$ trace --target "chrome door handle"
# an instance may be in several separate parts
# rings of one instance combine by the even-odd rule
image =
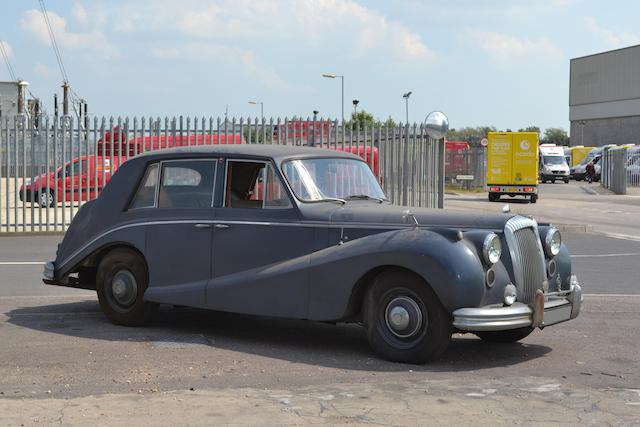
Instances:
[[[229,225],[225,224],[219,224],[219,223],[214,225],[214,228],[221,229],[225,229],[229,228]]]
[[[210,228],[211,226],[211,224],[203,223],[198,223],[194,225],[195,228],[199,228],[203,229],[206,228]]]

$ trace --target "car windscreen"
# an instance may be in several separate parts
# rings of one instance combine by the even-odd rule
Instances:
[[[384,193],[371,170],[365,162],[353,159],[337,158],[313,158],[309,159],[291,160],[283,163],[283,172],[293,191],[300,200],[310,202],[331,199],[339,199],[360,198],[385,199]]]
[[[562,165],[566,163],[564,156],[543,156],[543,163],[546,165]]]

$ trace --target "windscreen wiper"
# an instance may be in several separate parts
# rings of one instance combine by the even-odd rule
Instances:
[[[388,200],[389,199],[375,197],[363,194],[358,194],[360,195],[351,195],[345,198],[347,200],[375,200],[381,203]]]

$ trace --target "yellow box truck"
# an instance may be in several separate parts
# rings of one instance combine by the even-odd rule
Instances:
[[[538,196],[538,155],[539,135],[534,132],[489,132],[488,137],[487,182],[487,188],[490,201],[498,201],[502,195],[514,196],[519,195],[528,196],[531,203],[536,203]]]

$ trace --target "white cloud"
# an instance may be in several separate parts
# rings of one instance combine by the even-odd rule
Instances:
[[[272,89],[287,89],[288,85],[273,69],[258,62],[253,51],[246,49],[214,43],[186,43],[186,44],[167,47],[157,47],[152,49],[151,54],[156,58],[164,60],[178,60],[201,61],[218,60],[224,57],[226,65],[236,60],[238,69],[250,76],[257,79],[266,86]]]
[[[83,52],[86,56],[95,57],[96,54],[108,59],[119,55],[116,49],[106,38],[103,32],[99,29],[94,27],[90,30],[85,32],[78,32],[69,30],[67,20],[53,12],[48,11],[49,20],[57,42],[61,49]],[[20,25],[21,29],[29,34],[39,43],[47,46],[51,46],[49,35],[45,21],[41,11],[32,9],[25,12],[20,21]]]
[[[471,29],[465,32],[468,39],[493,58],[502,62],[514,59],[521,59],[526,57],[545,58],[557,58],[562,56],[562,52],[551,39],[545,37],[533,40],[495,32]]]
[[[611,48],[618,48],[633,45],[640,44],[640,36],[629,32],[615,32],[609,29],[600,26],[593,17],[585,17],[584,20],[585,25],[588,31],[601,39]]]
[[[89,16],[87,11],[82,3],[75,3],[72,8],[72,17],[76,23],[82,26],[87,26],[89,23]]]
[[[143,31],[151,29],[167,31],[173,29],[193,38],[208,40],[269,40],[281,43],[294,43],[306,47],[325,47],[358,56],[375,56],[384,55],[402,59],[431,60],[436,56],[426,45],[420,33],[411,29],[397,21],[389,19],[379,12],[362,5],[353,0],[266,0],[258,2],[251,0],[219,0],[207,3],[191,0],[178,1],[140,2],[130,3],[118,10],[115,29],[122,32]]]
[[[34,67],[33,69],[33,73],[38,76],[46,78],[52,78],[57,76],[58,74],[58,70],[54,68],[38,62]]]

